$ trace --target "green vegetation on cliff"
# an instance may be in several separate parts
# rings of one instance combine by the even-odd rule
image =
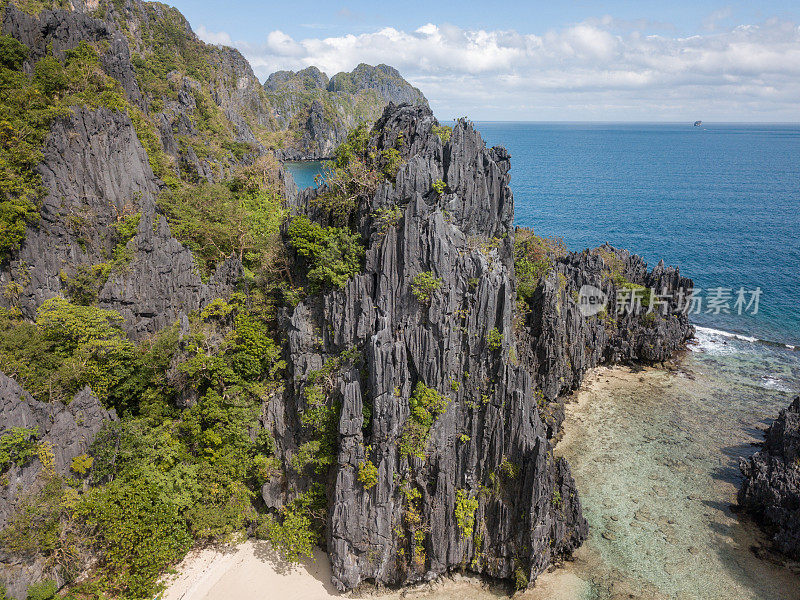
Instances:
[[[286,385],[277,314],[297,302],[286,255],[303,258],[308,294],[342,286],[363,268],[364,247],[354,225],[379,184],[393,181],[401,164],[402,143],[379,154],[370,148],[370,127],[357,127],[330,163],[331,190],[315,203],[314,218],[296,216],[288,221],[279,164],[263,150],[293,136],[275,124],[268,96],[237,52],[199,42],[178,11],[157,3],[102,0],[88,11],[108,27],[107,38],[59,49],[60,39],[44,48],[28,48],[10,36],[0,36],[0,263],[16,276],[5,286],[0,318],[0,361],[4,372],[42,402],[69,402],[85,385],[121,418],[103,428],[88,452],[73,459],[64,474],[54,470],[52,453],[34,430],[15,429],[0,438],[0,477],[12,468],[38,460],[43,467],[37,491],[24,497],[0,534],[4,550],[58,569],[76,597],[150,598],[158,591],[157,579],[194,544],[229,539],[248,531],[268,539],[290,560],[309,553],[322,540],[327,516],[325,486],[311,484],[282,509],[268,513],[259,499],[261,486],[293,469],[310,477],[326,476],[336,459],[339,408],[332,382],[344,368],[357,369],[360,354],[354,348],[332,357],[299,384],[304,404],[300,420],[306,438],[289,465],[281,464],[265,422],[264,407]],[[96,305],[106,282],[132,267],[145,214],[144,203],[113,218],[94,263],[66,264],[60,274],[61,292],[22,315],[25,264],[16,259],[27,230],[38,226],[40,206],[47,191],[37,170],[49,132],[57,119],[71,117],[76,106],[127,113],[159,183],[155,210],[166,217],[173,235],[192,251],[204,282],[223,260],[233,255],[241,260],[245,273],[236,290],[189,313],[187,318],[135,342],[125,334],[121,314]],[[350,106],[356,122],[374,120],[385,102],[376,91],[357,92],[354,104],[338,89],[326,109],[331,119],[341,118],[332,108]],[[420,434],[426,426],[423,411],[433,418],[444,409],[418,387]],[[14,1],[28,15],[54,8],[76,11],[64,2]],[[377,467],[365,459],[359,480],[367,490],[377,484]],[[131,60],[112,46],[118,31],[127,39]],[[397,208],[387,216],[386,227],[396,225],[403,214]],[[370,422],[370,403],[365,398],[364,427]],[[89,564],[93,566],[81,583],[73,585]],[[337,86],[363,84],[339,78]]]
[[[545,276],[552,270],[555,260],[565,255],[567,251],[564,242],[559,238],[545,238],[535,235],[532,229],[520,227],[516,231],[514,249],[515,270],[517,282],[517,292],[520,298],[527,301],[531,298],[537,287],[541,278]]]
[[[427,104],[427,100],[418,89],[406,82],[395,69],[386,65],[371,66],[362,63],[349,73],[342,72],[335,75],[330,79],[315,67],[309,67],[299,72],[281,71],[272,74],[265,83],[268,98],[277,113],[280,128],[285,133],[280,147],[285,147],[303,156],[329,157],[344,138],[346,132],[360,125],[370,124],[377,120],[385,107],[390,101],[396,103]]]
[[[228,302],[218,300],[201,314],[192,318],[190,331],[180,343],[176,326],[166,329],[153,339],[135,345],[122,337],[116,314],[55,299],[42,307],[35,325],[3,312],[2,358],[19,382],[43,399],[57,393],[63,398],[85,383],[123,415],[122,421],[110,423],[94,442],[88,488],[84,493],[69,477],[49,476],[45,490],[28,500],[28,509],[18,513],[0,535],[5,547],[43,556],[73,575],[90,553],[100,558],[93,580],[77,587],[79,591],[103,591],[131,598],[152,597],[159,574],[182,556],[194,540],[223,539],[259,521],[252,501],[258,489],[276,470],[271,437],[258,421],[261,404],[277,387],[283,365],[272,331],[272,308],[256,295],[237,295]],[[4,444],[10,461],[21,460],[25,438],[24,431]],[[176,409],[178,398],[186,398],[190,406],[184,410]]]
[[[280,250],[279,227],[285,216],[278,178],[278,166],[272,158],[261,157],[257,162],[238,171],[233,178],[217,183],[201,182],[195,185],[167,191],[160,197],[159,204],[168,217],[173,234],[191,249],[206,273],[210,272],[219,262],[232,255],[236,256],[249,268],[254,269],[274,263]]]
[[[124,103],[116,81],[106,77],[99,68],[99,60],[96,50],[84,42],[66,53],[64,63],[49,54],[36,63],[32,76],[22,71],[23,62],[29,54],[28,48],[10,36],[0,34],[0,260],[6,258],[19,247],[25,235],[26,226],[35,223],[38,218],[38,205],[45,192],[41,179],[35,168],[42,158],[41,149],[53,119],[69,113],[68,107],[75,105],[121,107]]]

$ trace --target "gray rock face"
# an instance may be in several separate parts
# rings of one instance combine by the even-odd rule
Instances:
[[[52,444],[55,471],[62,474],[68,473],[73,458],[86,452],[97,433],[106,421],[117,419],[115,412],[106,410],[88,387],[77,393],[69,405],[58,403],[44,403],[36,401],[14,380],[0,372],[0,436],[15,427],[38,428],[38,440]],[[0,529],[4,525],[19,498],[37,488],[41,464],[37,459],[28,464],[12,468],[8,473],[8,485],[0,488]]]
[[[72,276],[78,267],[108,262],[119,239],[113,225],[127,215],[142,213],[137,235],[129,244],[134,258],[127,267],[112,274],[100,293],[99,306],[118,310],[126,317],[125,328],[136,339],[174,322],[182,314],[201,307],[216,295],[229,293],[241,273],[241,264],[234,258],[225,262],[207,286],[201,280],[191,252],[172,237],[163,218],[157,216],[156,199],[163,184],[155,176],[128,114],[103,109],[74,108],[71,115],[55,121],[47,138],[38,170],[48,191],[40,209],[41,219],[27,230],[23,246],[8,264],[0,266],[0,288],[13,281],[23,286],[19,297],[0,296],[0,305],[18,304],[26,318],[34,319],[40,303],[64,292],[63,275]],[[145,18],[149,13],[134,1],[117,8],[110,4],[111,15],[104,21],[90,15],[87,6],[77,1],[74,11],[44,11],[37,17],[25,14],[10,3],[3,16],[3,32],[14,36],[31,48],[30,64],[44,55],[49,44],[58,56],[82,42],[108,41],[110,50],[103,55],[104,69],[122,83],[129,100],[139,104],[143,102],[135,81],[128,41],[116,26],[116,9]],[[264,92],[244,58],[237,51],[220,47],[209,51],[222,77],[213,91],[215,99],[226,113],[240,141],[256,143],[244,114],[264,116]],[[222,167],[197,158],[190,146],[181,153],[175,136],[197,134],[191,115],[196,103],[191,91],[198,83],[186,77],[179,79],[178,101],[170,102],[160,114],[165,149],[199,176],[212,181],[223,174]],[[194,36],[186,22],[187,36]]]
[[[75,10],[43,10],[39,16],[28,15],[9,2],[3,13],[2,33],[13,36],[31,49],[26,64],[30,71],[34,63],[47,54],[49,46],[58,58],[63,59],[65,51],[72,49],[82,41],[90,43],[101,42],[109,43],[109,51],[102,56],[104,70],[120,82],[128,98],[138,106],[143,107],[143,100],[137,84],[135,71],[131,63],[130,49],[124,33],[119,30],[112,21],[99,19],[92,16],[82,2],[74,2]]]
[[[44,150],[44,159],[39,168],[49,192],[42,205],[40,223],[28,229],[24,244],[7,270],[0,271],[0,286],[14,280],[24,285],[17,303],[27,318],[34,318],[39,305],[49,298],[63,293],[62,273],[80,265],[91,265],[107,261],[118,241],[112,225],[125,215],[142,212],[137,234],[127,245],[134,255],[130,264],[112,274],[99,294],[98,305],[103,308],[118,310],[125,318],[125,330],[136,339],[176,321],[179,315],[201,307],[216,296],[229,294],[241,274],[241,264],[235,257],[224,262],[208,284],[203,283],[191,252],[172,237],[165,219],[156,215],[155,199],[160,188],[128,115],[101,108],[97,110],[76,109],[71,117],[58,121],[53,127]]]
[[[125,320],[124,327],[131,337],[137,339],[166,327],[177,321],[181,315],[198,309],[217,297],[226,297],[232,292],[242,274],[242,264],[235,256],[222,262],[208,284],[202,282],[192,253],[172,236],[166,219],[152,213],[142,215],[136,236],[128,243],[128,249],[132,250],[134,258],[127,268],[111,276],[99,294],[98,307],[119,311]]]
[[[770,534],[777,550],[796,560],[800,560],[800,397],[796,397],[788,408],[782,411],[767,432],[763,448],[749,459],[740,459],[740,468],[745,478],[743,485],[738,494],[738,502],[762,524]]]
[[[63,475],[69,472],[73,458],[87,452],[96,435],[106,422],[117,419],[116,412],[106,410],[88,387],[78,393],[69,405],[58,403],[49,404],[36,401],[13,379],[0,372],[0,437],[14,427],[37,428],[39,440],[50,444],[54,458],[53,465],[55,472]],[[12,598],[25,599],[29,584],[49,578],[61,581],[59,573],[42,558],[31,560],[19,555],[9,555],[0,547],[0,584],[4,585]],[[13,466],[4,474],[8,484],[0,485],[0,530],[4,527],[20,500],[26,496],[39,490],[44,483],[42,476],[42,465],[37,458],[25,464]]]
[[[18,303],[26,317],[33,318],[38,304],[62,292],[61,272],[80,264],[94,264],[107,261],[117,241],[112,226],[122,216],[154,207],[159,187],[128,115],[101,108],[97,110],[75,109],[74,114],[55,123],[45,145],[43,161],[38,168],[48,192],[42,204],[40,221],[27,230],[25,242],[8,269],[0,272],[0,284],[4,285],[13,278],[24,285]]]
[[[510,158],[503,148],[488,149],[470,123],[459,121],[446,145],[431,131],[436,122],[428,108],[390,105],[376,125],[372,143],[377,149],[393,147],[401,134],[404,162],[393,185],[384,183],[358,218],[359,229],[367,247],[365,270],[340,289],[300,303],[286,321],[293,386],[281,401],[272,401],[269,416],[280,452],[288,465],[308,434],[297,420],[306,408],[302,393],[305,379],[332,357],[355,346],[363,358],[362,369],[347,367],[340,373],[328,402],[340,404],[337,460],[329,475],[327,546],[337,587],[349,590],[365,580],[388,585],[430,579],[457,567],[498,578],[534,580],[547,567],[576,548],[586,538],[587,526],[568,464],[553,455],[552,428],[543,421],[543,402],[536,399],[546,384],[552,397],[570,386],[559,381],[560,373],[588,368],[592,358],[570,368],[561,344],[580,344],[602,334],[580,323],[553,288],[555,274],[539,287],[541,297],[530,319],[530,332],[514,333],[513,195],[508,187]],[[410,396],[420,381],[447,399],[447,410],[435,420],[425,446],[425,459],[405,455],[398,447],[411,418]],[[428,271],[442,282],[428,302],[421,302],[412,292],[413,277]],[[666,327],[651,333],[665,354],[689,334],[684,320],[669,343],[664,338],[672,333]],[[631,343],[612,353],[608,338],[602,338],[595,359],[638,357]],[[359,467],[367,459],[377,467],[378,484],[366,490],[358,478]],[[403,217],[387,227],[373,216],[378,209],[398,207]],[[293,210],[317,216],[309,203],[313,191],[298,195]],[[572,257],[558,268],[587,279],[579,258]],[[300,477],[284,491],[284,501],[301,491],[305,482]],[[276,486],[265,486],[265,501],[276,506]],[[448,185],[441,197],[431,186],[440,179]],[[473,529],[464,525],[465,512],[475,517]],[[364,422],[363,405],[371,407],[371,420]]]
[[[572,253],[556,262],[554,270],[541,281],[535,293],[520,336],[520,358],[536,375],[538,384],[547,400],[552,400],[579,387],[587,370],[600,364],[639,361],[654,363],[665,361],[673,355],[693,333],[687,314],[678,309],[682,290],[686,295],[693,287],[693,281],[681,276],[677,269],[659,264],[649,273],[646,264],[640,257],[606,245],[595,251]],[[652,310],[643,309],[644,315],[616,311],[617,292],[622,288],[608,276],[608,266],[603,256],[614,261],[627,281],[653,290],[668,306],[662,307],[653,302]],[[587,318],[581,314],[575,298],[583,285],[590,285],[603,291],[608,301],[604,313]]]

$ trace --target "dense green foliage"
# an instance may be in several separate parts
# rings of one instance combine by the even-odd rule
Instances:
[[[370,145],[370,129],[362,124],[349,133],[347,140],[338,146],[334,154],[334,159],[326,164],[325,177],[326,188],[320,195],[312,200],[313,204],[325,211],[331,222],[336,225],[345,226],[350,224],[358,209],[365,201],[373,196],[379,184],[385,181],[393,182],[402,163],[402,157],[398,149],[392,146],[379,151]],[[402,137],[398,137],[396,144],[402,148]]]
[[[35,325],[24,321],[18,311],[0,309],[0,353],[6,374],[13,377],[37,399],[48,401],[68,401],[78,391],[88,384],[100,399],[110,404],[115,405],[114,388],[131,373],[135,347],[126,337],[120,326],[122,318],[115,312],[91,307],[74,305],[62,298],[55,297],[40,305]]]
[[[3,433],[0,437],[0,475],[4,472],[12,465],[22,466],[36,456],[36,439],[38,432],[37,428],[12,427]]]
[[[53,580],[45,580],[40,582],[32,584],[28,589],[27,592],[26,600],[50,600],[56,597],[59,585]]]
[[[73,471],[76,478],[88,472],[91,489],[79,495],[68,482],[52,475],[43,491],[31,498],[0,537],[8,547],[25,554],[41,554],[73,574],[88,549],[101,559],[92,584],[108,592],[132,598],[151,597],[158,577],[166,567],[179,559],[194,540],[226,538],[259,520],[252,502],[257,489],[276,471],[271,435],[257,424],[261,403],[273,390],[283,364],[271,333],[272,307],[255,293],[248,298],[236,293],[229,303],[218,299],[192,320],[190,333],[179,347],[175,326],[136,346],[125,339],[118,327],[119,316],[109,311],[73,305],[57,297],[41,306],[36,325],[17,321],[7,325],[22,331],[0,337],[4,344],[25,332],[33,340],[31,347],[17,346],[8,356],[15,358],[37,350],[54,358],[56,375],[78,355],[89,374],[80,371],[79,382],[87,381],[126,416],[121,421],[109,423],[97,437],[91,451]],[[15,462],[31,454],[32,432],[18,432],[6,442],[5,436],[0,447]],[[58,381],[33,359],[26,384],[39,389],[37,382]],[[197,398],[183,413],[173,406],[180,395]]]
[[[358,476],[358,480],[366,491],[378,484],[378,470],[374,463],[367,458],[366,458],[359,463]]]
[[[31,15],[37,15],[47,9],[69,9],[70,4],[68,0],[14,0],[14,2],[21,11]],[[4,9],[12,0],[2,0],[0,3],[0,9]]]
[[[315,205],[324,209],[334,224],[345,226],[349,224],[351,218],[363,199],[372,195],[382,179],[382,174],[376,163],[375,154],[369,152],[369,129],[364,124],[349,133],[347,140],[335,150],[334,159],[326,164],[325,175],[326,191],[312,201]]]
[[[319,483],[314,483],[309,490],[299,496],[281,510],[277,519],[271,515],[267,515],[262,520],[256,532],[258,537],[269,540],[273,546],[287,561],[296,562],[299,558],[312,556],[314,546],[321,542],[324,531],[326,511],[326,499],[324,486]]]
[[[279,227],[284,217],[283,200],[278,193],[277,178],[277,164],[265,157],[255,164],[239,171],[235,178],[219,183],[203,183],[170,191],[161,196],[159,204],[168,216],[173,234],[190,247],[207,273],[222,260],[232,255],[239,257],[247,267],[254,269],[274,263],[280,247]]]
[[[324,227],[311,221],[306,216],[299,216],[292,219],[288,228],[289,243],[299,255],[307,259],[309,288],[312,293],[331,287],[343,287],[347,280],[361,270],[365,251],[360,242],[360,236],[346,228],[332,227]]]
[[[438,393],[435,389],[427,387],[424,383],[418,382],[409,401],[410,415],[405,424],[399,443],[400,453],[410,457],[413,456],[425,460],[425,449],[429,433],[437,417],[444,412],[449,404],[449,400]]]
[[[6,257],[20,246],[25,234],[25,227],[38,219],[38,204],[45,192],[39,174],[33,169],[42,158],[41,149],[53,119],[69,114],[70,106],[107,107],[113,110],[127,110],[128,105],[119,82],[103,73],[98,49],[82,40],[74,49],[66,52],[63,62],[51,54],[46,55],[35,64],[32,76],[22,71],[22,64],[30,50],[12,37],[0,35],[0,259]]]
[[[132,481],[120,478],[102,487],[94,488],[84,496],[75,513],[97,536],[94,541],[95,548],[102,556],[102,581],[109,592],[144,598],[150,596],[156,580],[165,566],[180,559],[188,548],[191,541],[186,521],[181,516],[181,508],[172,496],[175,490],[168,487],[167,478],[153,470],[144,470]]]
[[[428,271],[419,273],[412,279],[411,286],[411,291],[420,303],[425,304],[430,304],[434,293],[441,287],[442,279],[434,276],[432,272]]]
[[[532,297],[542,277],[546,276],[552,269],[555,260],[566,254],[566,246],[560,238],[545,238],[535,235],[532,229],[518,227],[516,231],[514,248],[515,270],[517,282],[517,292],[520,298],[527,301]]]
[[[502,347],[504,338],[503,334],[495,327],[490,330],[487,340],[487,345],[490,351],[494,351],[498,350]]]
[[[452,127],[444,125],[434,125],[432,129],[433,133],[439,137],[443,144],[445,144],[449,141],[453,131]]]
[[[22,64],[29,52],[27,47],[9,36],[1,35],[0,40],[0,261],[19,247],[25,235],[25,226],[38,218],[38,203],[44,192],[40,176],[32,170],[41,158],[40,150],[50,123],[60,112],[48,95],[34,82],[33,78],[22,72]]]
[[[469,494],[466,490],[460,489],[456,491],[455,517],[458,524],[460,536],[463,538],[468,538],[472,536],[475,523],[475,513],[479,506],[478,498],[470,498]]]

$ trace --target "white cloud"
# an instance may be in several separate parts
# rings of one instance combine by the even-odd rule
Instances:
[[[747,25],[690,37],[648,35],[649,22],[620,22],[608,16],[537,35],[507,30],[471,30],[445,24],[427,23],[410,32],[388,27],[369,33],[297,39],[277,30],[270,33],[263,45],[237,44],[262,79],[275,70],[317,66],[330,75],[341,70],[349,70],[361,62],[391,64],[427,95],[437,113],[443,116],[467,114],[475,118],[578,119],[663,119],[800,120],[800,29],[793,23],[772,19],[757,25]],[[223,32],[213,34],[201,26],[197,34],[203,39],[217,43],[230,37]],[[729,15],[720,13],[708,22],[715,24]]]
[[[200,39],[206,43],[224,45],[232,45],[232,41],[230,35],[224,31],[216,32],[209,31],[202,23],[195,32]]]

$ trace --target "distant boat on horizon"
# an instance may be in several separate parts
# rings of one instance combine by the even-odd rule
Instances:
[[[694,127],[700,127],[702,125],[702,121],[699,120],[694,122]]]

